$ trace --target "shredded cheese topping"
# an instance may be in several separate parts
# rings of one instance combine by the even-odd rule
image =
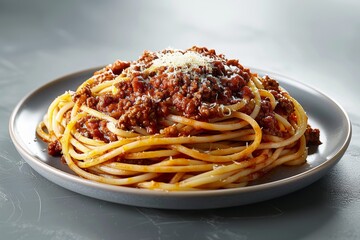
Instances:
[[[152,67],[157,67],[164,66],[177,68],[180,67],[184,69],[191,70],[195,68],[201,67],[199,66],[205,67],[208,69],[212,69],[212,61],[214,60],[207,56],[202,55],[196,52],[190,51],[184,53],[179,50],[175,50],[172,52],[162,53],[158,53],[158,58],[153,61],[153,63]]]

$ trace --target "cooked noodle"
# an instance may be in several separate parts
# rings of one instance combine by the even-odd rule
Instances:
[[[49,143],[49,153],[53,155],[60,154],[70,169],[83,178],[108,184],[151,189],[160,189],[170,191],[181,190],[185,191],[241,187],[260,177],[273,168],[280,165],[298,165],[306,162],[307,152],[306,132],[308,128],[307,116],[302,106],[272,79],[268,77],[260,77],[241,66],[236,60],[228,60],[222,55],[216,55],[215,51],[194,47],[185,51],[175,50],[166,50],[159,52],[146,52],[139,60],[130,63],[119,61],[97,72],[74,92],[68,91],[54,100],[36,131],[43,140]],[[207,94],[208,99],[197,93]]]

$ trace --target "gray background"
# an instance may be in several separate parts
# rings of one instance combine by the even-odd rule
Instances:
[[[0,235],[1,239],[218,239],[360,239],[360,233],[360,161],[360,115],[358,111],[360,85],[358,80],[360,60],[360,1],[160,1],[54,1],[0,1]],[[15,150],[8,133],[8,121],[13,108],[26,94],[51,80],[75,71],[111,63],[116,59],[135,60],[145,49],[158,50],[170,46],[176,48],[187,48],[195,45],[206,46],[224,54],[229,58],[238,58],[242,64],[281,73],[309,84],[325,93],[341,104],[349,114],[353,127],[353,139],[343,158],[325,177],[308,187],[289,195],[264,202],[246,206],[223,209],[194,211],[162,210],[133,207],[110,203],[86,197],[64,189],[43,178],[30,168]]]

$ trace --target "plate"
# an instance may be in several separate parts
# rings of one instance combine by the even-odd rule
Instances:
[[[274,78],[296,99],[302,104],[309,117],[309,121],[312,126],[320,129],[322,144],[308,156],[306,164],[294,167],[279,167],[270,172],[255,184],[243,188],[216,190],[209,190],[194,192],[170,192],[131,188],[120,186],[113,186],[84,179],[74,174],[60,159],[49,156],[46,151],[46,145],[36,138],[35,129],[37,125],[42,118],[53,99],[68,90],[73,90],[101,67],[97,67],[68,75],[50,82],[31,93],[18,103],[11,116],[9,123],[9,132],[12,140],[17,150],[26,162],[37,172],[49,180],[65,188],[87,196],[112,202],[134,206],[169,209],[202,209],[238,206],[267,200],[293,192],[309,185],[325,175],[341,158],[347,149],[351,136],[351,126],[348,116],[342,107],[326,95],[302,83],[281,75],[257,69],[251,68],[252,71],[262,75],[266,74]]]

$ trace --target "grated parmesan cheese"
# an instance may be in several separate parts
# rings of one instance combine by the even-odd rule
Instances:
[[[212,69],[212,64],[213,59],[207,56],[202,55],[196,52],[190,51],[184,53],[178,50],[174,50],[173,52],[162,53],[158,53],[158,58],[153,61],[153,67],[157,67],[164,66],[177,68],[180,67],[184,69],[192,70],[193,68],[197,68],[201,66],[205,67],[210,70]]]

